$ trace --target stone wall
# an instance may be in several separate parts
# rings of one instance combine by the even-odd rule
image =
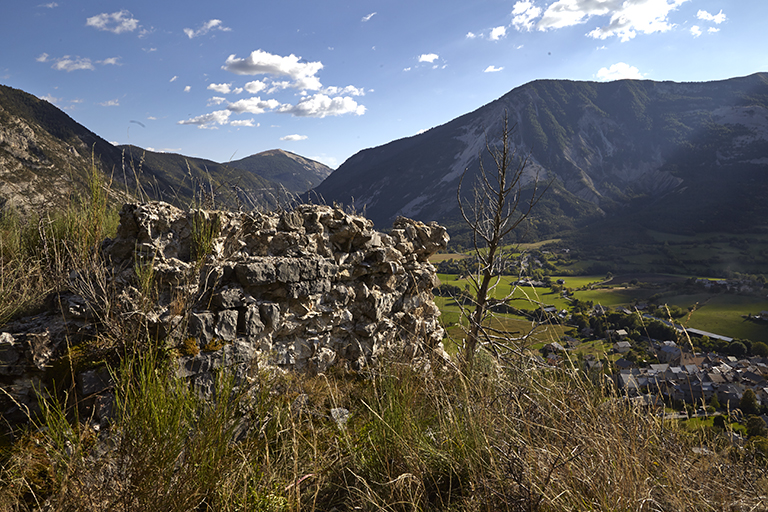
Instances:
[[[442,351],[442,332],[431,290],[437,284],[435,270],[427,258],[448,243],[446,229],[400,217],[387,235],[374,230],[371,220],[328,206],[304,205],[285,212],[248,214],[216,211],[182,211],[163,202],[126,205],[121,209],[117,238],[105,240],[102,249],[109,276],[103,288],[120,291],[111,303],[109,316],[147,327],[151,337],[180,352],[179,375],[205,380],[212,368],[232,364],[246,369],[257,364],[313,373],[337,365],[356,370],[370,364],[388,350],[412,358],[428,349]],[[98,324],[106,316],[97,294],[61,294],[52,313],[7,325],[0,336],[0,377],[9,387],[50,366],[66,347],[62,330],[88,337],[109,326]],[[82,394],[102,388],[91,374],[82,374],[77,378]],[[73,272],[74,290],[93,289],[82,285],[94,276]],[[64,325],[54,326],[54,316],[64,317]]]

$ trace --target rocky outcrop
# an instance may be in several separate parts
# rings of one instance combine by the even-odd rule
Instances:
[[[441,354],[443,333],[431,290],[437,284],[435,270],[427,258],[449,242],[445,228],[399,217],[387,235],[374,230],[371,220],[327,206],[304,205],[287,212],[246,214],[220,211],[183,211],[164,203],[127,204],[122,208],[117,237],[103,242],[102,253],[109,275],[100,286],[81,286],[95,277],[82,272],[71,275],[77,290],[116,290],[114,300],[99,300],[99,293],[64,294],[54,311],[69,324],[55,327],[50,318],[37,321],[38,333],[30,331],[29,321],[6,326],[0,338],[0,356],[6,369],[0,371],[10,386],[36,372],[41,372],[64,351],[64,334],[78,332],[84,338],[109,328],[109,319],[144,326],[152,339],[180,351],[178,373],[205,387],[212,369],[227,365],[247,372],[262,364],[315,374],[336,365],[356,370],[374,362],[389,350],[410,358],[436,348]],[[78,373],[81,394],[105,388],[107,378],[90,367],[90,374]],[[44,332],[48,348],[35,348],[34,337]],[[29,385],[11,397],[20,402],[29,398]]]

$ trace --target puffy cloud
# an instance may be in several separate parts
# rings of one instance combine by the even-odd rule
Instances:
[[[208,100],[208,102],[207,106],[212,106],[219,105],[225,102],[226,102],[226,98],[222,97],[218,97],[214,96]]]
[[[465,37],[468,39],[473,39],[477,37],[478,36],[474,33],[470,31],[469,33],[468,31]]]
[[[720,31],[720,29],[715,27],[709,27],[708,29],[708,33],[716,33]]]
[[[191,90],[191,86],[187,85],[186,87],[185,85],[184,92],[190,92]]]
[[[440,57],[438,55],[433,53],[428,53],[430,54],[423,54],[418,57],[418,62],[427,62],[432,63]]]
[[[522,0],[515,3],[513,7],[512,14],[513,18],[512,23],[515,28],[520,31],[528,31],[532,30],[534,24],[534,20],[540,16],[542,12],[541,8],[535,6],[531,0]]]
[[[257,126],[252,118],[247,120],[235,120],[230,122],[231,127],[232,126],[239,127],[253,127]]]
[[[115,100],[110,100],[103,102],[99,103],[100,106],[105,106],[109,107],[114,106],[119,106],[119,100],[117,99],[113,99]]]
[[[254,114],[261,114],[268,110],[274,110],[282,105],[275,99],[270,99],[262,100],[259,96],[249,98],[240,100],[229,104],[228,109],[233,112],[240,113],[248,112]]]
[[[218,84],[213,83],[208,85],[207,89],[223,94],[229,94],[231,91],[231,83],[227,84],[226,83]]]
[[[232,112],[228,110],[220,110],[185,120],[179,121],[176,124],[185,125],[196,125],[200,128],[216,128],[216,125],[226,125]]]
[[[288,135],[280,138],[281,141],[297,141],[306,140],[308,137],[305,135],[291,134],[293,135]]]
[[[699,37],[702,33],[702,32],[699,26],[695,25],[690,28],[690,30],[691,34],[695,37]]]
[[[494,41],[498,40],[505,37],[506,35],[506,27],[504,26],[499,26],[492,29],[489,38]]]
[[[69,72],[77,70],[95,70],[95,67],[89,58],[82,58],[78,57],[72,58],[69,56],[65,56],[56,60],[52,67],[54,69],[61,71],[65,71]]]
[[[504,69],[504,67],[496,67],[492,65],[491,65],[484,69],[484,73],[498,72]]]
[[[91,26],[103,31],[108,31],[117,34],[134,31],[138,26],[139,20],[133,18],[130,12],[126,10],[122,10],[109,14],[103,13],[87,18],[86,25]]]
[[[98,64],[105,65],[115,65],[119,66],[122,65],[118,62],[120,58],[121,57],[111,57],[113,58],[109,58],[99,61],[97,61]]]
[[[245,83],[244,89],[248,92],[252,94],[258,93],[266,88],[266,83],[262,81],[257,80]]]
[[[704,10],[699,10],[697,13],[697,19],[714,22],[716,24],[720,24],[726,20],[726,16],[721,9],[719,13],[715,15],[711,14]]]
[[[323,118],[329,116],[336,116],[351,113],[358,115],[363,115],[366,109],[363,105],[359,105],[355,100],[350,97],[338,97],[332,98],[323,94],[317,94],[301,100],[297,105],[282,105],[278,112],[289,113],[297,117],[316,117]]]
[[[377,12],[374,12],[365,16],[361,19],[362,22],[366,22],[370,20],[371,18],[377,14]]]
[[[233,54],[228,57],[222,69],[241,75],[257,75],[266,74],[281,77],[288,77],[293,80],[291,86],[300,89],[319,90],[322,86],[316,75],[323,67],[322,62],[300,62],[301,58],[291,54],[287,56],[274,55],[260,50],[255,50],[245,59],[238,58]]]
[[[638,32],[646,34],[669,31],[673,26],[668,20],[668,15],[688,0],[557,0],[549,6],[536,26],[540,30],[556,29],[584,23],[594,16],[611,16],[608,25],[591,30],[587,35],[594,38],[605,39],[615,36],[620,38],[622,42],[628,41],[636,36]]]
[[[47,53],[43,53],[35,59],[38,62],[47,62],[49,56]]]
[[[597,73],[597,78],[601,81],[608,81],[624,79],[644,79],[638,68],[629,65],[623,62],[614,64],[607,68],[603,67]]]
[[[188,28],[183,29],[184,33],[191,39],[206,34],[212,30],[218,30],[227,32],[233,29],[226,27],[222,25],[222,21],[218,19],[211,19],[205,23],[200,27],[196,30]]]

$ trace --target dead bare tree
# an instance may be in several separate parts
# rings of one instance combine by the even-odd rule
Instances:
[[[484,341],[496,353],[503,333],[484,324],[492,308],[500,304],[506,304],[511,300],[514,289],[504,299],[494,299],[493,293],[510,262],[512,251],[504,248],[506,237],[526,219],[548,188],[551,182],[540,188],[538,174],[534,177],[529,198],[524,198],[523,189],[525,185],[524,172],[529,163],[529,156],[519,157],[510,140],[514,128],[509,127],[508,116],[505,111],[499,144],[493,145],[486,139],[485,149],[492,159],[496,171],[486,171],[481,153],[479,160],[479,174],[474,190],[474,202],[466,205],[460,193],[467,169],[462,176],[457,189],[457,198],[461,215],[472,231],[472,240],[478,264],[477,272],[469,275],[474,293],[474,311],[469,312],[462,308],[469,320],[469,327],[462,351],[464,371],[468,373],[472,371],[475,354],[479,344]]]

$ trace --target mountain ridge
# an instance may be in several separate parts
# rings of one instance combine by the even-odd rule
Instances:
[[[0,85],[0,208],[9,203],[23,213],[65,206],[71,199],[87,190],[88,176],[93,165],[100,170],[106,181],[111,181],[113,191],[119,200],[144,199],[162,200],[181,206],[214,200],[219,206],[252,208],[271,207],[292,201],[293,197],[317,185],[332,170],[323,164],[283,150],[270,150],[224,164],[205,159],[170,153],[155,152],[131,145],[113,145],[74,120],[69,115],[48,102],[18,89]]]
[[[733,205],[740,187],[745,186],[766,167],[761,159],[768,153],[768,73],[757,74],[712,82],[657,82],[649,80],[623,80],[605,83],[558,80],[540,80],[524,84],[482,107],[421,134],[360,151],[345,162],[313,192],[328,200],[351,205],[366,212],[377,224],[389,224],[398,214],[457,226],[456,185],[465,168],[469,179],[477,177],[478,155],[483,152],[486,139],[496,145],[504,113],[508,112],[510,125],[515,125],[512,141],[520,155],[529,156],[528,175],[554,180],[553,188],[534,213],[534,231],[543,236],[583,225],[601,217],[623,215],[638,207],[656,218],[685,210],[686,221],[714,218],[705,208],[696,208],[692,190],[710,202],[718,196],[717,177],[727,175],[722,191],[728,204]],[[558,218],[557,209],[579,212],[577,219]],[[721,225],[729,228],[745,221],[745,215],[737,215]],[[750,191],[748,204],[754,205],[758,195]],[[758,189],[764,190],[766,180],[758,180]],[[712,185],[705,189],[702,180]]]

